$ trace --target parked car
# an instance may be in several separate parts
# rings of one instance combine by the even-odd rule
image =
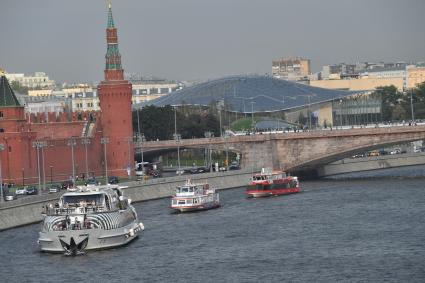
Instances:
[[[239,170],[240,168],[240,166],[238,162],[236,161],[232,161],[231,165],[229,166],[229,170]]]
[[[17,188],[15,192],[16,195],[26,195],[27,193],[27,188],[25,187],[20,187],[22,188]]]
[[[49,193],[57,193],[60,191],[61,187],[58,185],[51,185],[49,189]]]
[[[118,177],[114,176],[109,176],[108,179],[108,183],[111,184],[115,184],[119,183]]]
[[[17,195],[15,194],[8,193],[10,194],[6,194],[4,197],[5,201],[12,201],[17,199]]]
[[[26,193],[28,195],[36,195],[38,192],[37,188],[34,186],[29,186],[28,188],[27,186]]]

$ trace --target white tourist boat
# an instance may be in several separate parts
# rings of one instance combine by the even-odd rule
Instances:
[[[185,184],[176,188],[175,194],[172,198],[171,203],[171,208],[178,211],[183,212],[203,210],[211,209],[216,208],[220,206],[219,195],[215,188],[210,188],[209,183],[193,183],[189,178]]]
[[[103,186],[96,186],[78,187],[76,191],[72,192],[67,192],[61,196],[58,202],[54,204],[49,204],[43,208],[44,220],[39,236],[38,243],[41,251],[61,253],[62,252],[69,255],[83,254],[85,250],[90,250],[110,248],[124,245],[135,239],[144,228],[143,224],[138,219],[137,214],[129,199],[124,196],[121,187],[117,185],[105,185]]]

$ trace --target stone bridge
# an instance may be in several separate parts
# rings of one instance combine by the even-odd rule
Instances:
[[[220,138],[182,139],[179,144],[180,148],[201,148],[210,147],[216,150],[227,150],[240,153],[242,157],[241,162],[242,167],[268,167],[281,168],[287,171],[301,171],[314,169],[321,165],[336,161],[356,154],[390,145],[425,139],[425,125],[419,126],[403,126],[368,128],[311,131],[307,132],[268,134],[261,134]],[[161,141],[143,142],[143,152],[159,152],[177,148],[177,143],[173,140]],[[140,151],[140,145],[136,145],[136,153]]]

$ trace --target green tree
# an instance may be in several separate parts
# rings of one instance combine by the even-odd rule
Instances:
[[[406,93],[406,103],[405,108],[407,113],[409,113],[409,118],[411,114],[410,103],[410,96],[412,93],[413,106],[415,119],[425,119],[425,82],[424,82],[420,84],[415,88],[411,90]]]
[[[177,132],[184,138],[203,138],[205,131],[212,131],[216,136],[219,132],[219,123],[216,117],[204,112],[200,109],[196,110],[186,106],[182,108],[177,108],[177,112],[169,105],[162,107],[158,107],[151,105],[139,110],[139,122],[141,130],[147,140],[154,140],[158,139],[162,140],[169,139],[173,139],[175,121],[174,116],[176,113],[177,127]],[[133,128],[136,133],[138,130],[137,111],[133,111]]]
[[[376,88],[375,92],[371,95],[376,95],[380,96],[382,103],[382,120],[385,121],[391,121],[393,117],[398,115],[393,115],[394,108],[398,105],[402,103],[404,99],[403,94],[397,90],[397,88],[393,85],[389,85],[391,86],[385,86]]]

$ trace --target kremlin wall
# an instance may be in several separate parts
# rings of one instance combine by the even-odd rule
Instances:
[[[134,150],[132,142],[133,134],[131,116],[131,104],[132,88],[130,83],[124,80],[118,45],[118,38],[112,15],[111,5],[109,7],[106,34],[107,43],[106,62],[104,73],[104,79],[98,87],[101,111],[95,112],[84,112],[81,119],[77,119],[77,114],[58,113],[34,114],[25,115],[24,108],[20,103],[10,86],[4,74],[0,73],[0,143],[5,147],[0,151],[2,179],[4,183],[26,184],[39,182],[39,176],[47,182],[53,181],[71,180],[74,172],[76,176],[91,175],[98,176],[104,176],[106,167],[109,176],[128,176],[128,168],[132,168],[134,163]]]

